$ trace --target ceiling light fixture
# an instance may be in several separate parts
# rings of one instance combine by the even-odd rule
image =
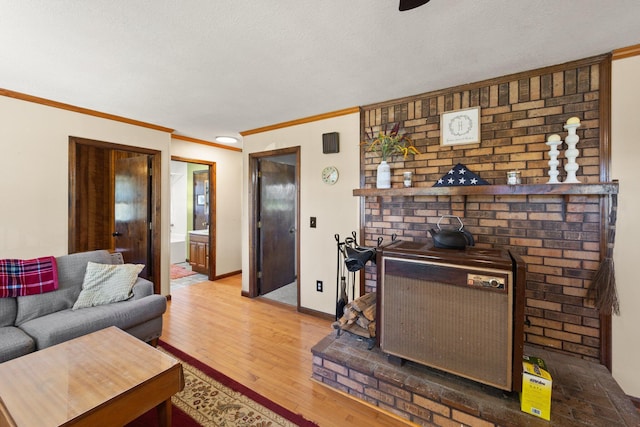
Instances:
[[[429,2],[429,0],[400,0],[399,6],[399,10],[401,11],[405,11],[410,10],[423,5]]]
[[[218,136],[215,138],[216,142],[217,142],[225,144],[233,144],[238,142],[238,139],[234,137],[226,136]]]

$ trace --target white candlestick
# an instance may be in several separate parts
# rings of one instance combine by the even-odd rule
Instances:
[[[562,142],[559,135],[555,134],[549,136],[546,145],[550,147],[549,155],[550,159],[548,163],[549,167],[548,174],[550,178],[548,182],[549,184],[553,184],[560,183],[558,179],[559,171],[558,173],[557,166],[559,165],[559,161],[557,159],[559,152],[557,148]]]
[[[580,126],[580,122],[570,119],[563,128],[569,132],[565,140],[567,144],[567,150],[564,152],[568,162],[565,164],[564,168],[567,173],[567,176],[564,182],[567,183],[581,183],[576,177],[576,172],[580,168],[576,160],[580,151],[576,148],[579,138],[575,130]]]

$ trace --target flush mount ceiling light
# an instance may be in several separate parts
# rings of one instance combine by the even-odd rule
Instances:
[[[216,142],[217,142],[225,144],[233,144],[238,142],[238,139],[234,137],[226,136],[218,136],[215,138]]]
[[[429,2],[431,0],[400,0],[399,6],[399,10],[401,11],[405,11],[410,10],[423,5]]]

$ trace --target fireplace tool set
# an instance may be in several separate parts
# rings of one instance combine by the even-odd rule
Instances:
[[[364,247],[358,245],[356,232],[354,230],[351,236],[347,237],[342,242],[338,233],[334,235],[337,245],[336,309],[336,320],[340,318],[344,313],[344,309],[349,301],[355,299],[355,273],[364,268],[367,262],[371,261],[375,263],[376,255],[376,248]],[[378,238],[378,248],[380,245],[383,238]]]

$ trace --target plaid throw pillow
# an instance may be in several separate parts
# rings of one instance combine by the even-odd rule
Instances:
[[[0,298],[24,296],[44,293],[58,289],[58,274],[56,261],[54,257],[50,256],[27,260],[15,259],[4,259],[0,260]]]

